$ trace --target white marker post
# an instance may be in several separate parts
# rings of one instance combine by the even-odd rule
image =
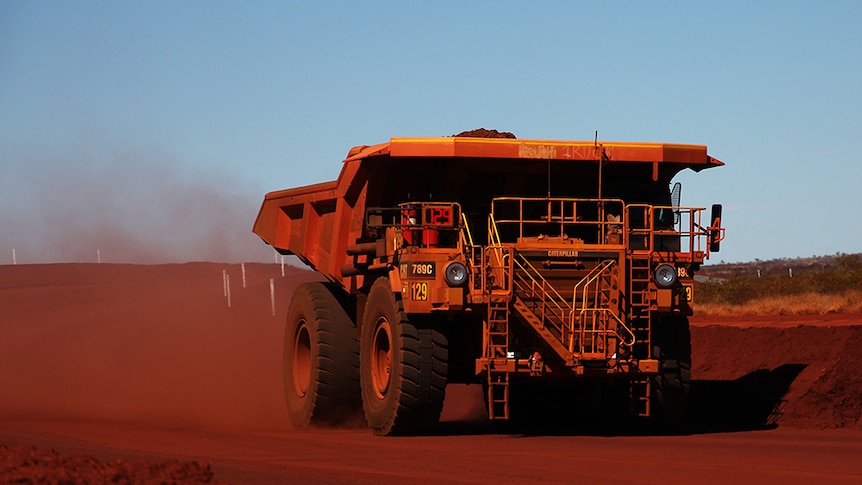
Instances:
[[[97,248],[97,263],[101,263],[100,249]]]
[[[284,256],[281,256],[281,276],[284,277],[285,275],[284,260]]]
[[[228,293],[227,284],[227,271],[223,269],[223,296],[227,298]]]
[[[17,263],[16,255],[16,251],[15,248],[12,249],[13,265],[16,265]]]
[[[243,284],[243,288],[246,288],[246,272],[244,263],[241,263],[242,279]]]
[[[226,276],[226,287],[227,305],[229,309],[231,306],[231,299],[230,282],[230,278],[228,273]]]
[[[275,305],[275,296],[274,283],[274,279],[270,278],[270,291],[271,301],[272,317],[276,316]]]

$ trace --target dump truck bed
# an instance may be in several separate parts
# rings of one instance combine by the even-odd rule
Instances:
[[[604,170],[610,195],[624,197],[629,179],[654,183],[666,191],[667,185],[676,173],[686,168],[697,171],[724,164],[707,154],[706,146],[684,144],[506,139],[494,138],[441,137],[437,138],[393,138],[388,142],[371,146],[357,146],[350,150],[337,180],[270,193],[266,195],[252,231],[282,254],[293,254],[329,279],[349,289],[351,284],[360,284],[343,275],[341,269],[349,261],[348,248],[364,241],[365,208],[392,206],[405,199],[442,200],[460,203],[466,212],[486,217],[490,198],[501,196],[544,196],[553,190],[554,195],[581,196],[596,186],[595,178],[601,179]]]

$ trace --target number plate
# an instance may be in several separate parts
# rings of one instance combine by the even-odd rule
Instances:
[[[682,285],[680,289],[680,301],[687,302],[694,302],[694,290],[693,286],[689,285]]]
[[[425,224],[436,226],[444,226],[449,227],[454,226],[454,222],[452,215],[452,208],[447,206],[445,207],[430,207],[426,208],[425,217]]]
[[[412,278],[423,278],[434,279],[436,275],[436,266],[434,262],[410,262],[406,263],[407,269],[407,277]]]
[[[428,283],[423,281],[420,282],[411,282],[410,285],[411,299],[415,301],[428,301]]]

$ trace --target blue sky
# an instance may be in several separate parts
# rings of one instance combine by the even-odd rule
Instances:
[[[385,142],[390,136],[443,136],[479,127],[511,131],[520,138],[592,139],[597,129],[601,140],[703,143],[726,167],[681,175],[683,205],[724,204],[727,239],[711,263],[862,252],[862,226],[847,215],[857,202],[862,175],[857,145],[862,129],[862,2],[410,2],[119,2],[7,1],[0,4],[0,264],[10,262],[13,247],[19,262],[89,261],[98,247],[105,261],[271,260],[271,251],[249,232],[264,192],[334,179],[350,146]]]

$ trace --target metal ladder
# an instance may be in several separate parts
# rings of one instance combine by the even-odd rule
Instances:
[[[650,257],[648,253],[631,255],[629,262],[629,322],[649,322],[649,294],[650,270]],[[651,413],[651,378],[647,377],[633,379],[630,383],[630,397],[633,415],[644,417],[649,417]],[[650,329],[648,325],[632,325],[639,345],[647,347],[639,349],[641,355],[649,356],[651,351]]]
[[[635,319],[648,317],[649,307],[650,260],[649,254],[632,254],[629,260],[629,313],[630,319]]]
[[[509,383],[508,360],[508,337],[509,301],[508,295],[492,295],[488,303],[488,339],[487,346],[489,362],[488,371],[488,404],[489,418],[493,420],[502,419],[506,421],[509,417]]]

